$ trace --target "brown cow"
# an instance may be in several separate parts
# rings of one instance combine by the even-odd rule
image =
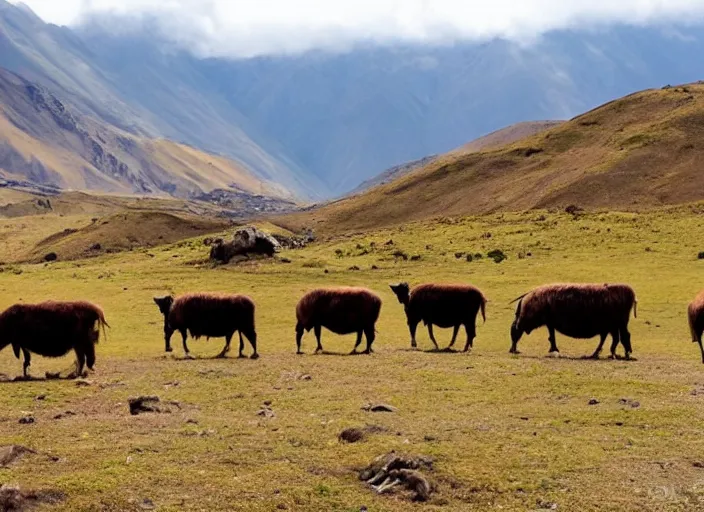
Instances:
[[[233,295],[202,293],[184,294],[177,298],[170,296],[153,298],[164,317],[165,352],[172,352],[170,341],[173,331],[181,332],[183,346],[186,357],[191,358],[187,343],[188,332],[195,340],[204,337],[210,338],[225,337],[226,343],[218,358],[224,358],[230,349],[231,339],[235,332],[239,332],[239,357],[244,358],[244,342],[242,338],[243,334],[249,340],[253,350],[252,359],[258,359],[257,344],[257,336],[255,328],[255,304],[250,298],[242,295]]]
[[[612,335],[611,357],[615,358],[619,341],[623,344],[626,358],[630,358],[632,349],[628,324],[632,309],[635,317],[637,302],[635,292],[630,286],[619,284],[553,284],[539,287],[517,299],[518,303],[513,324],[511,328],[512,345],[510,353],[518,353],[517,344],[523,333],[529,334],[538,327],[547,326],[549,333],[550,353],[559,353],[556,343],[555,331],[574,338],[585,339],[600,336],[601,340],[596,350],[591,357],[598,358],[608,334]]]
[[[355,353],[361,342],[362,334],[366,335],[367,347],[364,353],[368,354],[372,352],[372,347],[375,337],[375,325],[380,313],[382,302],[380,298],[370,290],[362,288],[333,288],[329,289],[316,289],[306,294],[299,302],[296,309],[297,322],[296,333],[297,353],[302,355],[301,342],[304,331],[314,330],[317,341],[316,353],[323,351],[321,340],[322,326],[337,334],[346,334],[357,333],[357,340],[352,353]]]
[[[688,316],[690,329],[692,337],[692,341],[699,344],[702,357],[702,361],[704,364],[704,348],[702,345],[702,335],[704,331],[704,291],[701,291],[689,305],[688,310]]]
[[[411,344],[413,348],[417,348],[416,335],[417,326],[421,321],[427,326],[430,339],[434,344],[436,349],[439,349],[433,333],[433,325],[443,328],[454,327],[453,334],[449,349],[454,346],[460,326],[464,325],[467,337],[464,349],[466,353],[473,345],[473,341],[476,336],[476,319],[480,311],[485,322],[485,309],[487,301],[481,291],[474,286],[466,285],[427,284],[416,286],[411,291],[408,282],[390,286],[400,302],[404,306],[411,337]]]
[[[5,345],[11,344],[16,357],[20,360],[20,352],[24,355],[23,374],[27,377],[31,359],[31,353],[52,358],[62,357],[73,349],[77,357],[75,376],[82,376],[85,364],[92,370],[95,363],[95,347],[100,335],[99,328],[109,327],[101,308],[94,304],[82,301],[74,302],[58,302],[51,301],[38,304],[15,304],[0,314],[0,337]]]

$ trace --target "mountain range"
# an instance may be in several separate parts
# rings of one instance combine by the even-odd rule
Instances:
[[[203,58],[154,37],[148,29],[112,32],[110,20],[95,20],[70,28],[46,24],[27,8],[0,1],[0,66],[42,87],[77,114],[137,139],[174,141],[178,146],[222,156],[267,186],[304,200],[318,200],[342,195],[392,166],[453,150],[471,140],[514,123],[539,119],[567,119],[622,95],[645,88],[695,81],[704,75],[703,43],[698,26],[638,27],[615,25],[598,30],[550,32],[529,46],[502,40],[446,46],[359,46],[343,53],[311,52],[295,56],[275,56],[241,59]]]

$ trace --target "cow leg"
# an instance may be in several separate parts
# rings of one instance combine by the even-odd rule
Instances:
[[[354,348],[351,353],[351,355],[357,354],[357,350],[359,346],[361,343],[364,330],[361,330],[357,332],[357,337],[356,342]]]
[[[93,342],[89,342],[86,346],[85,354],[86,358],[86,364],[89,369],[93,371],[94,367],[96,358],[95,351],[95,346]]]
[[[454,328],[452,338],[448,348],[452,348],[454,345],[456,341],[457,336],[459,331],[460,325],[455,325]]]
[[[702,332],[698,332],[697,334],[697,338],[696,340],[700,348],[700,349],[702,356],[702,362],[704,365],[704,346],[702,342]]]
[[[296,336],[297,354],[299,355],[303,354],[301,344],[302,346],[302,338],[304,333],[304,329],[303,325],[299,322],[296,326]]]
[[[164,329],[165,351],[166,352],[172,352],[173,350],[170,343],[171,338],[174,331],[173,329],[165,325]]]
[[[366,354],[370,354],[373,352],[372,345],[375,339],[375,328],[373,324],[364,330],[365,336],[366,336],[367,346],[366,350],[362,353]]]
[[[190,353],[187,344],[187,336],[188,334],[186,329],[181,329],[180,332],[182,337],[182,341],[183,347],[185,353],[185,357],[188,359],[193,359],[193,357]]]
[[[230,349],[231,340],[234,333],[231,333],[225,336],[225,344],[222,350],[216,357],[216,359],[220,359],[225,358]],[[240,357],[242,357],[241,350],[242,352],[242,343],[240,343]],[[241,334],[240,336],[240,341],[241,339]]]
[[[76,358],[76,369],[75,374],[70,375],[69,378],[79,378],[83,376],[83,372],[86,359],[85,353],[82,347],[80,348],[75,348]]]
[[[559,350],[556,344],[556,341],[555,330],[552,326],[548,326],[549,334],[550,349],[550,353],[559,353]]]
[[[428,323],[428,333],[430,338],[434,345],[436,350],[440,350],[437,342],[435,339],[433,331],[433,327],[432,323]]]
[[[472,323],[465,324],[465,329],[467,337],[467,340],[464,348],[464,352],[468,352],[470,348],[473,348],[473,341],[476,336],[476,328],[473,321]]]
[[[29,351],[23,348],[21,348],[24,357],[23,366],[23,374],[24,378],[29,378],[28,370],[30,366],[31,362],[31,355]]]
[[[602,333],[600,338],[600,342],[594,353],[589,357],[592,359],[599,359],[600,354],[603,348],[606,338],[609,335],[606,333]]]
[[[257,337],[256,330],[252,329],[252,331],[244,331],[244,335],[248,340],[253,349],[253,353],[250,358],[254,360],[258,359],[259,355],[257,351]],[[240,336],[241,344],[243,343]]]
[[[411,337],[411,347],[413,348],[417,348],[416,333],[418,322],[416,321],[409,321],[408,324]]]
[[[319,353],[323,351],[323,348],[321,342],[322,326],[318,324],[314,326],[314,333],[316,338],[317,344],[316,353]]]
[[[627,326],[623,326],[620,331],[621,344],[623,345],[625,353],[625,359],[630,361],[632,351],[631,338],[630,332],[628,330]],[[612,347],[612,354],[615,358],[615,347]]]

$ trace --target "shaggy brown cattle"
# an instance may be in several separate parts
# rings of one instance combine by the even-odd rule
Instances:
[[[169,341],[174,331],[180,331],[186,356],[191,358],[187,344],[187,337],[189,333],[193,338],[198,339],[202,337],[212,338],[225,337],[226,343],[222,351],[217,357],[224,358],[230,349],[231,339],[235,332],[239,332],[239,358],[245,357],[243,353],[244,348],[243,335],[248,339],[253,349],[252,359],[258,359],[257,346],[257,337],[255,327],[255,304],[250,298],[242,295],[224,295],[201,293],[183,295],[177,298],[170,296],[153,298],[164,317],[165,352],[173,352]]]
[[[539,287],[517,299],[518,303],[511,331],[512,345],[510,353],[518,353],[517,344],[523,333],[530,334],[533,330],[546,325],[549,331],[550,353],[559,353],[556,343],[555,331],[574,338],[586,339],[598,336],[602,337],[598,347],[591,357],[598,358],[608,334],[612,335],[611,357],[615,358],[619,341],[623,344],[626,358],[630,358],[632,349],[628,325],[631,309],[636,316],[637,299],[634,291],[630,286],[619,284],[555,284]]]
[[[32,353],[47,357],[54,358],[63,356],[73,349],[77,355],[76,376],[82,376],[85,364],[92,370],[95,362],[95,344],[99,339],[99,329],[108,326],[102,308],[88,302],[55,302],[51,301],[38,304],[15,304],[0,314],[0,337],[5,345],[11,344],[16,357],[20,359],[20,351],[24,356],[23,373],[27,378]]]
[[[362,334],[366,335],[367,347],[364,353],[368,354],[372,352],[372,347],[375,337],[375,325],[380,313],[382,302],[380,298],[371,291],[363,288],[334,288],[314,290],[306,294],[299,302],[296,309],[297,322],[296,333],[297,353],[302,355],[301,342],[304,331],[314,330],[317,341],[316,353],[323,350],[321,342],[321,329],[324,327],[336,334],[346,334],[357,333],[357,340],[352,353],[355,353],[361,342]]]
[[[475,287],[468,285],[457,285],[425,284],[417,286],[411,290],[407,282],[389,286],[404,306],[411,337],[411,344],[413,348],[417,348],[416,335],[417,325],[422,321],[427,327],[430,338],[437,349],[439,348],[433,333],[433,325],[443,328],[454,327],[452,339],[448,349],[454,346],[460,326],[464,325],[467,337],[464,351],[467,352],[473,345],[473,341],[476,335],[476,318],[480,311],[485,322],[485,312],[486,300],[481,291]]]
[[[704,348],[702,345],[702,337],[704,330],[704,291],[701,291],[689,305],[688,310],[689,325],[690,327],[692,337],[692,341],[699,344],[702,357],[702,361],[704,364]]]

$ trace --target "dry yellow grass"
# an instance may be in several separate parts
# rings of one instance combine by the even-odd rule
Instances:
[[[338,511],[477,510],[512,510],[651,511],[701,510],[704,502],[704,457],[701,361],[687,334],[686,304],[702,286],[702,261],[696,260],[704,234],[701,205],[641,214],[596,213],[579,216],[542,212],[496,215],[413,224],[334,239],[284,254],[293,263],[259,262],[217,269],[202,263],[207,251],[199,239],[144,252],[138,251],[77,262],[42,265],[5,266],[0,278],[0,309],[18,301],[83,298],[102,304],[112,328],[99,346],[97,368],[86,388],[65,380],[0,384],[0,445],[21,444],[39,451],[0,471],[0,482],[12,482],[28,489],[56,489],[67,496],[54,510],[140,510],[154,506],[159,510]],[[582,361],[598,343],[557,337],[564,358],[547,358],[547,334],[542,330],[521,341],[522,356],[509,356],[509,327],[514,312],[508,302],[533,286],[552,281],[626,281],[635,287],[639,300],[638,318],[631,322],[636,361]],[[162,322],[152,296],[198,290],[247,293],[256,301],[261,360],[212,360],[223,340],[190,342],[196,361],[181,361],[178,342],[174,357],[163,355]],[[473,354],[411,352],[403,312],[387,285],[400,280],[473,283],[489,297],[487,324],[479,326]],[[295,355],[294,308],[299,297],[313,286],[368,285],[384,299],[373,356]],[[429,474],[439,487],[430,504],[411,504],[398,495],[378,496],[358,480],[356,470],[389,450],[433,456],[436,468]],[[127,398],[150,393],[181,404],[172,414],[129,416]],[[380,426],[380,431],[359,444],[341,444],[336,437],[346,427]],[[485,258],[469,263],[455,252],[485,253],[501,248],[510,258],[499,265]],[[348,353],[355,339],[323,333],[323,345],[331,352]],[[71,357],[53,361],[35,357],[32,374],[68,367]],[[7,348],[0,355],[0,371],[14,377],[22,367]],[[399,408],[395,414],[374,414],[360,410],[368,402],[386,402]],[[270,399],[275,418],[256,414]],[[310,333],[304,339],[304,348],[310,355],[315,343]],[[418,333],[421,350],[431,346],[425,332]],[[17,420],[31,413],[37,422],[21,426]],[[451,333],[437,329],[438,340],[445,346]],[[394,256],[396,252],[422,258],[413,262]],[[31,217],[27,229],[47,220]]]

